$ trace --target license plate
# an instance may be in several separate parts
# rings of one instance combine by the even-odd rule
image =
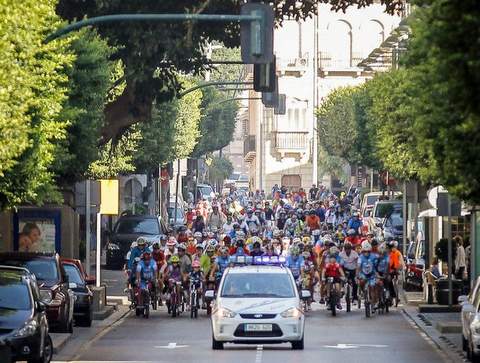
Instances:
[[[272,331],[272,324],[245,324],[245,331]]]

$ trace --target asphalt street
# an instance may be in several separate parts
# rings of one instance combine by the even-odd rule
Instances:
[[[339,362],[375,362],[404,363],[443,362],[444,358],[431,343],[424,339],[399,310],[386,315],[378,315],[368,319],[364,317],[363,310],[355,310],[350,313],[343,311],[333,318],[324,308],[316,304],[313,311],[307,313],[304,351],[292,351],[289,344],[279,345],[225,345],[224,351],[212,351],[211,346],[211,331],[209,319],[204,310],[197,320],[191,320],[187,314],[172,319],[164,310],[154,311],[149,319],[138,318],[131,314],[86,346],[84,350],[75,357],[68,357],[68,352],[62,352],[61,361],[88,362],[221,362],[236,363]]]

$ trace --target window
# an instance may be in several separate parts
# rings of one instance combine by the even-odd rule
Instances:
[[[379,47],[382,42],[383,42],[385,37],[384,28],[383,24],[380,21],[372,19],[362,25],[361,30],[363,49],[362,48],[363,57],[366,58],[375,48]]]
[[[28,286],[21,275],[10,272],[3,272],[0,276],[0,310],[4,310],[2,315],[7,316],[9,315],[9,310],[27,310],[31,309],[31,298]]]
[[[285,298],[291,298],[295,297],[293,285],[289,276],[285,273],[231,273],[226,276],[223,286],[221,296],[226,297],[260,298],[264,297]]]
[[[160,234],[158,220],[151,218],[153,219],[126,219],[120,220],[116,227],[116,234],[139,234],[156,235]]]
[[[72,264],[64,264],[63,266],[67,275],[69,279],[69,282],[75,283],[79,285],[83,285],[84,283],[83,279],[80,274],[80,272],[76,266]]]
[[[327,53],[331,56],[331,67],[340,69],[351,67],[352,59],[352,29],[349,23],[343,20],[338,20],[329,25],[328,32],[328,41],[327,45],[328,49]]]
[[[304,131],[308,130],[307,125],[307,109],[302,107],[303,108],[287,108],[287,115],[283,119],[279,120],[277,129],[280,131]]]

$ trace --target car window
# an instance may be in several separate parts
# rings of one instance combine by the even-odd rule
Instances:
[[[24,279],[21,274],[6,271],[4,272],[0,272],[0,310],[30,310],[32,305],[30,292],[28,287],[28,283]]]
[[[28,269],[31,273],[35,275],[37,281],[59,281],[60,279],[59,272],[57,266],[56,261],[52,259],[35,259],[27,261],[15,261],[17,262],[12,264],[24,267]]]
[[[63,266],[70,282],[83,285],[85,283],[84,282],[81,276],[80,272],[76,266],[71,264],[63,264]]]
[[[403,226],[403,217],[401,211],[395,211],[390,215],[389,220],[392,226]]]
[[[395,208],[395,204],[391,203],[377,203],[377,205],[375,207],[375,213],[374,217],[381,218],[385,218],[385,217],[393,212]]]
[[[132,219],[121,219],[116,226],[115,232],[118,234],[137,234],[156,235],[160,234],[158,221],[154,218],[144,219]]]
[[[254,298],[263,297],[291,298],[295,296],[294,288],[289,275],[277,273],[263,273],[259,274],[247,273],[231,273],[226,276],[223,284],[221,296],[224,297],[250,297]]]
[[[202,196],[205,196],[210,197],[210,195],[213,191],[213,189],[209,186],[201,186],[203,187],[198,187],[199,191]]]
[[[374,205],[377,200],[378,200],[379,196],[377,195],[373,195],[371,196],[367,196],[367,200],[366,204],[369,205]]]
[[[170,219],[174,219],[175,212],[175,208],[173,207],[168,207],[168,215]],[[177,220],[179,219],[183,219],[183,212],[182,208],[178,207],[177,208]]]

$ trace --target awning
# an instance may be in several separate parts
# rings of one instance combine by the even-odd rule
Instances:
[[[419,211],[418,218],[437,217],[438,217],[436,208],[431,208],[420,212]],[[461,212],[461,216],[466,216],[471,214],[470,210],[464,209],[462,208]]]

